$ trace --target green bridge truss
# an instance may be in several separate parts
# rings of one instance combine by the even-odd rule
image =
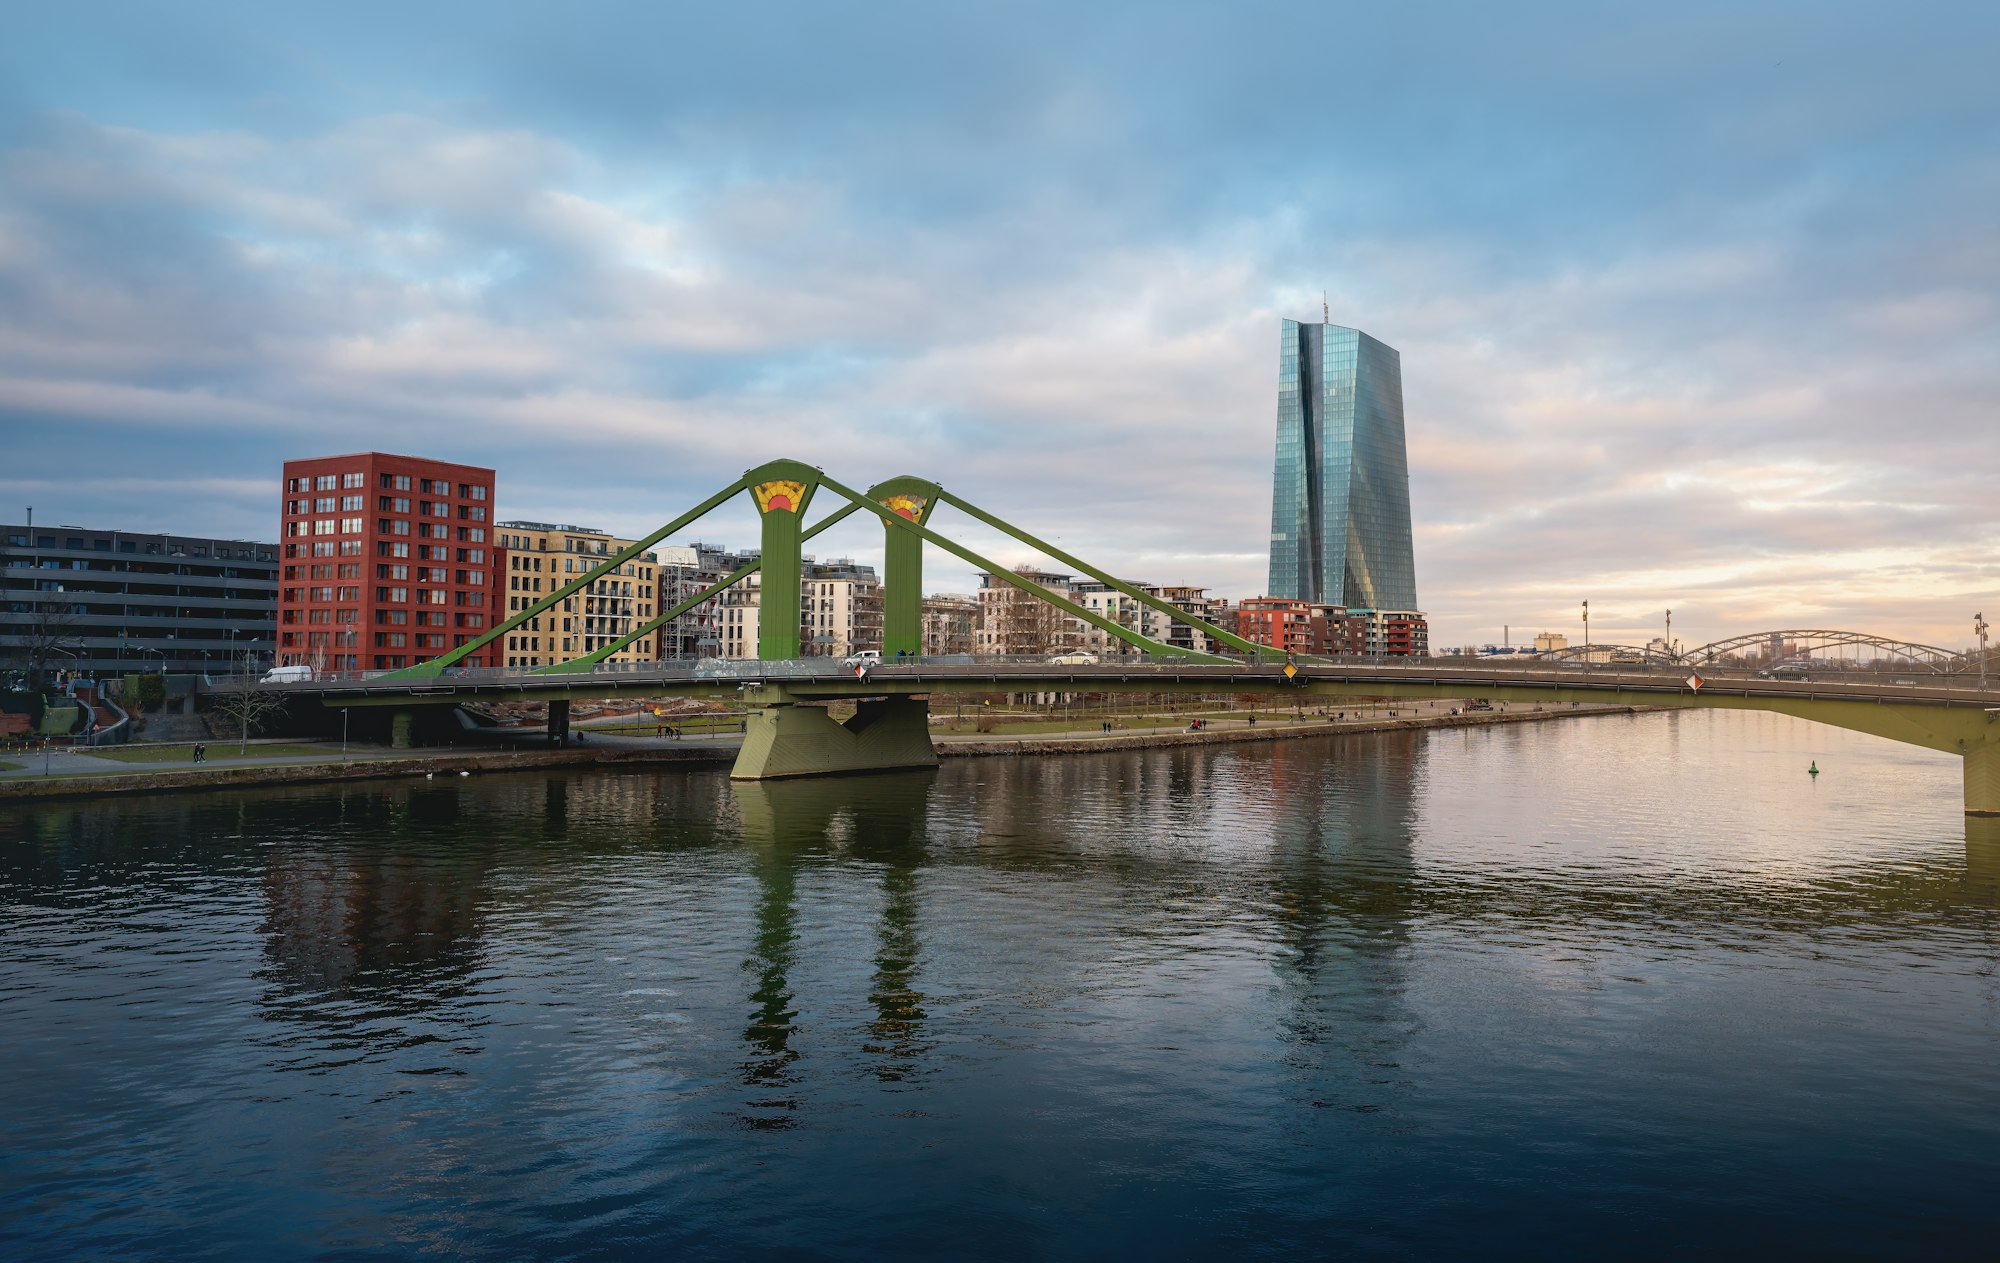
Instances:
[[[535,675],[584,672],[760,570],[770,575],[799,575],[803,543],[860,511],[875,515],[885,526],[883,655],[920,654],[922,647],[922,549],[928,542],[1140,651],[1198,661],[1232,660],[1153,640],[1082,606],[933,530],[930,519],[941,504],[950,506],[1175,621],[1197,628],[1213,641],[1255,658],[1277,655],[1270,649],[1226,631],[1130,584],[923,479],[900,475],[858,493],[803,462],[779,459],[754,468],[707,499],[476,638],[431,661],[377,678],[430,680],[576,594],[742,493],[752,497],[761,519],[761,555],[700,592],[663,611],[624,636],[580,657],[533,670]],[[760,595],[758,658],[765,660],[796,660],[801,650],[801,592],[799,582],[763,582]],[[807,509],[821,489],[843,501],[839,508],[810,527],[803,525]]]

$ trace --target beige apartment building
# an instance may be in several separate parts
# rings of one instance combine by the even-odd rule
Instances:
[[[1081,648],[1086,623],[988,573],[981,573],[978,593],[978,617],[974,630],[974,652],[983,656],[1036,656]],[[1071,575],[1018,566],[1013,572],[1069,600],[1078,600],[1077,582]]]
[[[615,642],[651,620],[658,611],[658,556],[645,552],[507,635],[502,658],[509,667],[534,667],[572,660]],[[632,543],[592,528],[512,520],[496,524],[496,541],[507,550],[506,617],[511,617],[580,577]],[[659,632],[653,630],[606,659],[612,662],[649,662],[659,657]]]

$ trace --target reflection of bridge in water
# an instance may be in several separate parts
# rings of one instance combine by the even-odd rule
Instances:
[[[390,706],[400,712],[392,728],[405,741],[414,726],[412,709],[488,696],[548,701],[552,735],[566,733],[571,698],[739,694],[754,710],[734,772],[740,780],[932,766],[927,703],[931,694],[996,691],[1286,694],[1315,697],[1449,698],[1479,695],[1532,704],[1605,699],[1652,706],[1762,708],[1948,752],[1963,759],[1966,810],[2000,813],[2000,736],[1982,672],[1951,672],[1948,651],[1890,638],[1843,632],[1757,633],[1650,663],[1643,652],[1588,645],[1573,652],[1581,661],[1537,661],[1516,669],[1447,661],[1392,666],[1280,655],[1121,579],[920,477],[895,477],[860,493],[802,462],[780,459],[752,469],[697,506],[546,594],[518,594],[509,618],[434,659],[361,677],[280,686],[339,707]],[[1094,628],[1135,656],[1130,660],[1085,667],[1045,663],[916,663],[850,672],[830,660],[802,660],[802,594],[799,583],[763,583],[759,591],[758,660],[705,675],[700,667],[677,663],[608,665],[616,653],[760,571],[798,573],[804,542],[857,513],[877,518],[884,528],[884,659],[921,655],[923,548],[932,545]],[[740,494],[750,496],[762,522],[760,557],[712,585],[576,659],[534,669],[462,671],[455,665],[590,589],[591,585]],[[1188,629],[1189,645],[1165,643],[1064,596],[933,529],[933,514],[946,505]],[[1810,680],[1722,678],[1729,659],[1756,644],[1783,646],[1788,636],[1820,647],[1865,647],[1911,669],[1907,676]],[[821,491],[842,502],[833,513],[806,527],[806,510]],[[832,699],[858,702],[854,718],[835,723],[823,707]],[[1590,663],[1599,648],[1636,662]]]

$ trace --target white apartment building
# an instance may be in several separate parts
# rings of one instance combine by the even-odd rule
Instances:
[[[974,653],[980,614],[980,601],[976,596],[956,594],[938,593],[925,598],[923,607],[922,654],[931,657]]]
[[[756,552],[739,552],[697,542],[658,548],[658,604],[662,613],[701,593],[757,557]],[[659,631],[659,656],[663,658],[711,658],[722,656],[722,618],[724,595],[713,596],[664,624]]]
[[[864,649],[881,650],[883,611],[880,580],[872,566],[859,565],[848,559],[822,563],[807,558],[801,580],[801,652],[806,656],[845,657]],[[720,656],[735,659],[757,658],[762,574],[754,574],[720,595],[717,622]]]

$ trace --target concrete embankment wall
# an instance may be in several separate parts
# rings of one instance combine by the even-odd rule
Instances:
[[[1636,713],[1650,708],[1627,706],[1588,706],[1558,710],[1414,717],[1331,724],[1319,720],[1301,723],[1277,722],[1223,731],[1145,733],[1064,740],[1058,737],[994,737],[987,740],[939,742],[939,756],[1046,755],[1225,744],[1324,737],[1416,729],[1459,728],[1548,721],[1595,715]]]
[[[483,774],[576,766],[729,766],[737,757],[734,747],[593,747],[554,750],[461,752],[333,762],[63,776],[44,779],[21,777],[0,781],[0,804],[25,800],[84,797],[133,792],[173,792],[267,786]],[[1416,729],[1457,728],[1538,722],[1596,715],[1634,713],[1648,708],[1624,706],[1592,706],[1558,710],[1415,717],[1339,723],[1273,723],[1226,731],[1143,733],[1065,739],[1053,736],[939,741],[936,750],[940,758],[1085,754],[1332,737]]]

